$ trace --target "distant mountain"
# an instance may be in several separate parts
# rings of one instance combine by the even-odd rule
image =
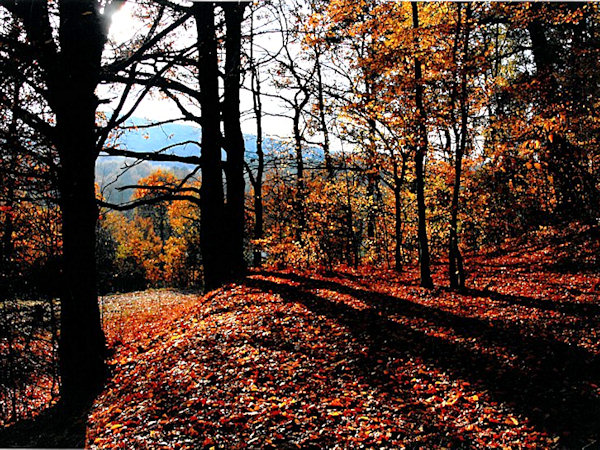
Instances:
[[[150,128],[140,128],[127,130],[118,138],[117,145],[121,148],[137,152],[153,152],[161,150],[173,145],[173,147],[163,153],[181,156],[198,156],[200,153],[200,148],[196,145],[191,143],[183,144],[186,142],[201,142],[201,129],[193,124],[187,123],[170,123],[159,126]],[[245,145],[247,153],[256,153],[256,137],[252,135],[244,135]],[[144,119],[135,118],[130,121],[128,125],[134,125],[141,126],[146,125],[150,122]],[[160,165],[178,165],[182,163],[167,163],[161,162]],[[267,143],[274,143],[277,141],[266,138]],[[265,151],[273,146],[271,145],[265,145]],[[183,145],[176,145],[180,142]]]
[[[122,203],[128,201],[131,196],[131,192],[125,191],[121,192],[116,189],[119,187],[135,184],[158,168],[170,171],[181,177],[193,170],[194,166],[177,162],[170,162],[136,161],[135,159],[116,156],[101,155],[98,159],[96,166],[96,180],[100,186],[106,199],[113,203]],[[120,148],[136,152],[155,152],[173,146],[162,153],[182,156],[200,156],[200,147],[191,143],[175,145],[189,141],[194,142],[201,142],[201,129],[189,123],[169,123],[160,126],[148,128],[133,128],[125,132],[118,138],[116,145]],[[263,150],[268,160],[275,153],[281,158],[288,157],[291,162],[293,158],[291,145],[281,140],[267,137],[263,142]],[[250,162],[256,161],[256,135],[244,135],[246,159]],[[322,161],[322,149],[313,147],[306,150],[306,160]],[[127,125],[140,127],[149,123],[146,119],[138,118],[132,118]]]
[[[101,156],[97,161],[96,166],[96,181],[100,187],[102,194],[107,201],[117,204],[124,203],[131,200],[132,190],[119,191],[117,188],[129,185],[133,185],[137,184],[139,180],[146,177],[156,170],[161,169],[171,172],[180,178],[190,173],[189,167],[168,165],[163,165],[144,161],[140,162],[133,159]]]
[[[132,129],[124,133],[118,140],[118,145],[122,148],[138,152],[151,152],[160,150],[168,146],[187,141],[199,142],[201,138],[201,129],[190,124],[178,123],[169,123],[157,127]],[[184,145],[175,147],[167,151],[166,153],[182,156],[197,156],[199,153],[199,147],[193,144],[186,144]],[[133,119],[129,125],[146,125],[148,122],[142,119]]]

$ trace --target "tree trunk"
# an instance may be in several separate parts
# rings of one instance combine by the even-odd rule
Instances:
[[[205,288],[209,290],[217,288],[227,281],[228,271],[223,253],[225,249],[223,228],[225,216],[221,151],[220,112],[218,79],[219,75],[214,8],[213,4],[203,2],[193,4],[193,13],[196,24],[199,51],[197,64],[200,95],[201,121],[202,134],[201,143],[201,165],[202,181],[200,197],[201,221],[200,244],[203,262]]]
[[[305,191],[304,168],[302,142],[302,138],[300,130],[300,116],[303,109],[308,101],[308,97],[305,97],[301,103],[295,107],[293,121],[293,131],[294,137],[297,172],[296,177],[296,187],[297,191],[296,196],[295,207],[297,218],[296,241],[303,245],[303,241],[302,232],[306,230]]]
[[[226,32],[225,43],[226,51],[223,110],[224,134],[224,144],[227,155],[227,165],[226,174],[227,186],[226,225],[227,235],[225,243],[228,247],[227,255],[229,278],[235,279],[243,275],[246,268],[244,257],[244,226],[245,212],[244,208],[245,194],[244,165],[244,140],[240,123],[240,64],[241,42],[241,24],[247,2],[227,3],[222,4],[225,14]]]
[[[101,53],[105,42],[105,29],[95,1],[84,1],[76,2],[64,0],[59,3],[60,15],[59,33],[61,46],[60,60],[49,72],[48,88],[51,96],[49,100],[56,115],[56,142],[60,160],[60,167],[58,176],[62,217],[64,287],[61,297],[61,326],[59,347],[62,401],[68,405],[78,405],[90,401],[102,386],[106,375],[104,360],[106,353],[105,341],[100,321],[96,281],[95,234],[98,215],[95,196],[95,161],[97,157],[95,129],[95,116],[98,100],[94,92],[99,81]]]
[[[402,254],[402,224],[401,209],[402,205],[401,190],[404,181],[406,162],[403,157],[400,175],[398,172],[398,163],[393,154],[392,156],[393,173],[394,185],[393,189],[394,195],[394,201],[395,239],[394,257],[395,265],[395,270],[399,272],[402,270],[403,261]]]
[[[468,58],[468,49],[470,34],[470,26],[469,22],[471,15],[471,4],[466,4],[465,26],[462,57],[464,58],[462,66],[460,93],[460,107],[461,123],[460,140],[455,157],[455,171],[451,209],[449,249],[449,276],[451,288],[464,290],[465,282],[465,277],[462,257],[459,246],[458,225],[458,219],[460,188],[462,168],[462,160],[466,149],[466,145],[468,128],[467,81],[466,62]],[[459,24],[461,9],[459,4]]]
[[[315,64],[317,87],[317,94],[319,113],[320,126],[323,133],[323,141],[322,146],[328,178],[331,179],[334,177],[334,172],[333,163],[330,152],[329,131],[327,127],[325,112],[324,95],[320,58],[320,52],[316,50],[315,59]]]
[[[104,365],[105,345],[103,332],[101,328],[96,285],[95,233],[98,214],[95,198],[94,173],[95,158],[83,157],[80,151],[86,145],[94,146],[94,135],[89,123],[67,128],[60,125],[62,121],[57,114],[57,128],[64,143],[61,147],[62,155],[71,154],[71,158],[62,157],[60,184],[62,219],[64,287],[61,297],[61,324],[59,349],[62,398],[67,405],[88,401],[100,390],[106,374]],[[71,103],[71,107],[74,114],[82,110]],[[69,124],[74,125],[77,121],[70,119]]]
[[[420,275],[420,286],[428,288],[433,287],[430,269],[430,260],[427,231],[426,226],[426,208],[424,192],[424,160],[427,150],[428,143],[427,128],[425,122],[426,118],[424,113],[421,62],[416,56],[414,59],[415,83],[415,97],[418,121],[418,143],[415,150],[415,165],[417,204],[418,212],[418,232]],[[412,9],[413,27],[415,30],[419,28],[418,16],[418,5],[415,1],[411,3]],[[418,41],[416,33],[415,36],[415,52],[418,47]]]
[[[250,57],[252,66],[251,69],[251,85],[253,100],[253,106],[256,122],[256,141],[257,165],[256,175],[253,180],[253,184],[254,196],[253,200],[255,217],[254,230],[254,238],[258,240],[263,239],[264,227],[264,220],[263,197],[262,193],[264,169],[263,134],[262,129],[262,107],[260,77],[259,70],[254,58],[254,27],[252,18],[251,30]],[[262,247],[255,247],[253,253],[253,267],[262,267]]]
[[[369,206],[367,216],[367,237],[372,241],[376,238],[376,222],[377,214],[376,210],[377,200],[377,194],[379,190],[378,184],[379,182],[379,170],[377,162],[376,135],[376,120],[368,118],[369,136],[368,157],[366,170],[367,172],[367,196],[369,199]],[[371,94],[371,88],[368,88],[367,90],[369,97]],[[373,245],[373,242],[369,245]]]

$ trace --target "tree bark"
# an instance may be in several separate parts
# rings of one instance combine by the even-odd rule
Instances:
[[[402,270],[403,263],[402,252],[402,214],[401,210],[402,206],[401,188],[404,183],[406,164],[405,158],[403,156],[400,172],[398,174],[398,162],[392,154],[392,161],[394,185],[393,187],[394,197],[394,207],[395,243],[394,254],[395,270],[399,272]]]
[[[256,174],[254,177],[250,176],[253,186],[254,194],[253,201],[255,217],[254,230],[254,239],[259,240],[263,238],[264,228],[264,220],[263,197],[262,193],[264,169],[263,134],[262,127],[262,110],[261,89],[259,69],[254,58],[254,32],[253,19],[252,17],[250,50],[251,68],[251,85],[253,100],[253,106],[256,123],[256,142],[257,164]],[[253,253],[253,267],[262,267],[262,249],[259,247],[255,247]]]
[[[451,209],[449,249],[449,278],[451,288],[458,289],[464,289],[465,283],[465,277],[462,257],[459,246],[458,223],[458,219],[460,188],[462,168],[462,161],[466,148],[468,126],[467,83],[467,73],[466,62],[468,58],[468,50],[470,34],[470,26],[469,22],[471,15],[471,5],[467,3],[465,16],[463,40],[463,52],[462,56],[463,60],[461,75],[460,94],[460,108],[461,122],[460,141],[456,151],[455,160],[455,168]],[[458,5],[459,23],[460,24],[461,4]]]
[[[423,95],[421,62],[416,55],[414,61],[415,87],[415,97],[418,122],[418,142],[415,151],[415,169],[417,198],[418,218],[418,232],[420,275],[420,286],[428,288],[433,287],[433,283],[430,270],[430,257],[429,252],[426,219],[426,208],[424,192],[424,159],[427,151],[428,141],[426,122],[423,103]],[[419,26],[418,13],[418,5],[415,1],[411,3],[412,9],[413,27],[415,30],[415,52],[418,48],[418,40],[416,32]]]
[[[64,0],[59,3],[60,18],[59,37],[61,46],[58,61],[48,62],[48,79],[49,101],[56,115],[56,144],[60,160],[60,167],[58,176],[62,217],[64,289],[61,298],[61,326],[59,347],[62,401],[69,406],[89,402],[102,387],[106,374],[104,359],[106,355],[105,339],[101,327],[96,284],[95,235],[98,214],[95,196],[95,161],[97,157],[95,127],[95,116],[98,100],[94,91],[99,82],[101,55],[106,38],[105,30],[97,1],[72,1]]]
[[[224,237],[223,228],[225,216],[221,148],[219,89],[218,83],[219,75],[214,8],[212,3],[201,2],[193,4],[192,11],[196,24],[199,51],[197,65],[200,94],[201,124],[202,131],[201,144],[201,166],[202,180],[200,197],[201,220],[200,244],[203,262],[205,288],[209,290],[217,288],[226,282],[228,271],[224,255]]]
[[[306,231],[306,222],[305,199],[306,194],[304,174],[304,167],[302,141],[302,135],[300,129],[300,121],[302,112],[308,101],[308,95],[306,95],[300,102],[295,104],[293,120],[293,130],[297,172],[296,175],[296,196],[295,207],[297,218],[296,237],[296,241],[303,245],[302,231]]]
[[[246,267],[244,256],[244,221],[245,217],[244,202],[245,198],[244,157],[245,149],[243,136],[240,123],[240,65],[241,43],[241,24],[247,2],[227,3],[222,4],[225,14],[226,31],[225,44],[226,49],[223,112],[224,134],[224,144],[227,155],[227,161],[226,178],[227,182],[226,229],[228,235],[226,239],[228,264],[228,275],[230,279],[236,279],[244,274]]]
[[[330,150],[330,145],[329,132],[326,121],[324,97],[324,92],[320,59],[320,51],[317,50],[315,56],[315,66],[317,86],[317,95],[319,111],[319,118],[321,130],[323,133],[323,139],[322,146],[328,178],[331,179],[335,176]]]
[[[366,165],[367,179],[367,196],[369,199],[369,205],[367,215],[367,236],[372,242],[369,244],[373,245],[376,237],[376,222],[377,216],[376,207],[378,203],[377,194],[379,190],[379,169],[377,161],[377,154],[376,129],[377,125],[374,119],[368,118],[369,139],[369,143],[367,151],[367,161]],[[370,86],[367,90],[369,98],[372,95]]]

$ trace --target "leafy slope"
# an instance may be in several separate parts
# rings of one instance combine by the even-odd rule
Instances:
[[[107,304],[107,333],[114,348],[113,379],[90,413],[87,440],[90,447],[182,448],[213,447],[416,447],[542,447],[587,445],[600,437],[599,332],[597,276],[556,274],[514,257],[509,262],[500,257],[470,261],[472,289],[462,296],[442,289],[427,291],[416,287],[416,273],[340,273],[330,276],[286,272],[254,273],[243,282],[201,297],[161,291],[114,297]],[[436,271],[438,285],[444,273]]]

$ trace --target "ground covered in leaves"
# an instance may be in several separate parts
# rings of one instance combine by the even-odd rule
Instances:
[[[415,270],[408,269],[400,275],[372,271],[319,274],[284,271],[252,273],[243,283],[232,285],[203,297],[160,290],[105,298],[105,326],[114,353],[111,365],[114,376],[89,413],[87,443],[92,448],[303,447],[525,447],[534,448],[595,446],[600,442],[599,276],[591,272],[574,274],[552,267],[557,258],[547,258],[533,247],[507,256],[490,254],[470,260],[469,289],[461,295],[440,287],[429,291],[418,287]],[[445,285],[445,274],[440,266],[434,276],[437,286]]]
[[[111,448],[416,448],[596,448],[600,447],[600,241],[597,228],[567,230],[561,235],[550,229],[511,242],[479,256],[467,256],[468,280],[465,292],[449,291],[444,266],[434,266],[435,290],[418,288],[418,272],[409,266],[400,274],[367,268],[326,273],[263,270],[251,273],[245,280],[205,295],[159,290],[102,297],[101,307],[103,323],[111,350],[111,379],[88,413],[71,418],[55,407],[44,410],[38,403],[27,402],[29,419],[0,429],[0,445]],[[52,405],[52,389],[46,389],[46,401]],[[38,336],[25,326],[27,336]],[[20,306],[37,310],[27,303]]]

